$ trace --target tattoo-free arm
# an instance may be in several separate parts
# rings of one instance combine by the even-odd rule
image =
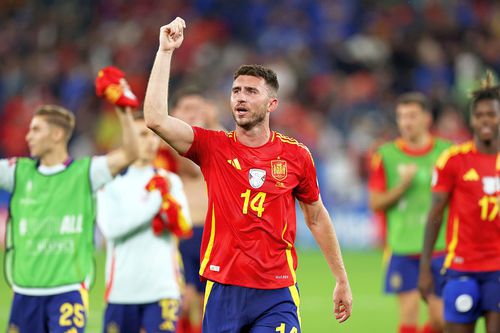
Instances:
[[[337,320],[340,322],[347,320],[351,314],[352,306],[352,295],[347,275],[342,258],[341,252],[334,228],[329,215],[320,198],[319,200],[313,203],[309,204],[299,201],[302,210],[305,218],[306,223],[318,244],[336,280],[336,284],[333,295],[334,307],[334,312]]]
[[[120,147],[106,155],[109,169],[112,176],[117,175],[122,170],[134,162],[138,155],[138,136],[136,132],[131,109],[128,107],[124,109],[117,108],[117,113],[122,129],[122,143]]]
[[[432,254],[443,220],[443,215],[449,199],[449,192],[435,192],[432,196],[432,206],[430,211],[425,229],[424,243],[420,261],[419,289],[423,299],[427,300],[428,296],[433,292],[433,285],[431,267]]]

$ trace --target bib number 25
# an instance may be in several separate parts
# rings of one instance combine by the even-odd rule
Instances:
[[[251,190],[247,189],[245,192],[241,193],[241,196],[244,200],[242,210],[243,214],[248,214],[248,211],[249,207],[252,211],[256,212],[258,217],[262,217],[262,215],[264,211],[264,202],[266,197],[266,193],[264,192],[258,192],[252,199],[251,196]]]

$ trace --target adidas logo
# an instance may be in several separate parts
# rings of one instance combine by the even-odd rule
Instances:
[[[236,159],[228,160],[227,161],[227,162],[238,170],[241,170],[241,167],[239,162],[237,158]]]
[[[478,181],[480,178],[478,174],[475,169],[472,168],[466,172],[463,177],[463,180],[466,181]]]

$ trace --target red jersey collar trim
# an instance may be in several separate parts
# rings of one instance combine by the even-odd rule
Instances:
[[[276,132],[271,130],[271,134],[269,139],[267,142],[260,146],[256,147],[250,147],[245,145],[238,141],[236,131],[233,131],[233,137],[234,141],[243,146],[250,148],[260,148],[265,146],[269,144],[270,143],[274,142],[275,138],[275,136]]]
[[[435,138],[431,137],[429,144],[424,147],[420,149],[413,149],[409,147],[405,141],[401,138],[397,138],[395,141],[396,146],[401,150],[407,154],[413,156],[419,156],[424,155],[428,153],[434,148],[435,142]]]

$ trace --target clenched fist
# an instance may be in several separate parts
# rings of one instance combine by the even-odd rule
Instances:
[[[160,28],[160,33],[159,40],[160,42],[159,51],[163,51],[170,52],[176,49],[182,44],[184,36],[183,35],[183,31],[186,27],[185,21],[181,17],[176,17],[172,22]]]

